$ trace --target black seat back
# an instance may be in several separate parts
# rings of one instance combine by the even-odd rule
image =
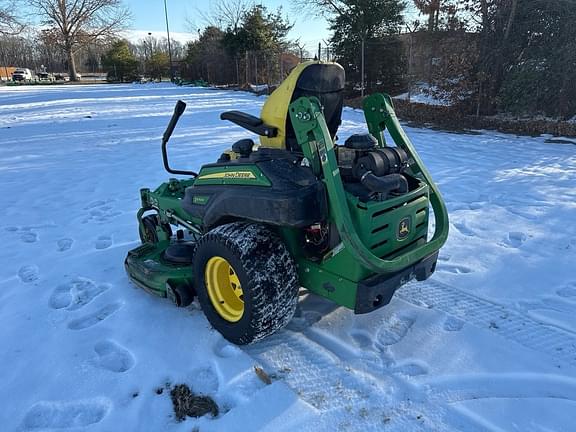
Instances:
[[[297,81],[295,90],[294,90],[291,101],[292,102],[303,96],[309,97],[314,96],[318,98],[323,107],[324,115],[331,137],[334,138],[341,123],[341,117],[343,105],[343,92],[345,84],[345,73],[343,68],[339,65],[335,63],[315,63],[303,70]],[[298,146],[294,130],[292,126],[290,116],[286,117],[286,148],[289,150],[297,150]]]

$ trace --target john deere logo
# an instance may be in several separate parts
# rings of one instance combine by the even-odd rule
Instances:
[[[227,172],[224,174],[224,178],[230,178],[247,179],[251,179],[255,178],[254,174],[251,172],[242,171],[238,171],[236,172]]]
[[[198,180],[223,179],[257,179],[253,172],[249,171],[229,171],[227,172],[219,172],[207,174],[201,174],[198,178]]]
[[[403,240],[407,238],[410,233],[411,227],[411,219],[410,217],[406,217],[401,220],[398,226],[398,231],[397,236],[398,240]]]

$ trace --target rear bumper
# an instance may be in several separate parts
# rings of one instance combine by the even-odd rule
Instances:
[[[382,274],[376,275],[363,281],[358,284],[355,307],[354,310],[356,314],[364,314],[375,310],[387,304],[391,301],[393,295],[398,288],[413,279],[422,281],[430,277],[435,269],[438,256],[438,251],[412,265],[398,272],[390,274]]]

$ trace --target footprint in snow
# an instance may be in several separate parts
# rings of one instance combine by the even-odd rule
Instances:
[[[76,428],[83,428],[100,422],[107,415],[110,410],[112,405],[108,399],[102,398],[94,399],[70,401],[63,402],[59,401],[42,401],[35,404],[29,409],[24,418],[22,426],[24,430],[53,429]]]
[[[557,290],[557,295],[564,298],[572,298],[576,297],[576,282],[572,282],[567,285]]]
[[[13,233],[16,233],[20,231],[20,240],[25,243],[33,243],[37,241],[38,237],[37,233],[33,232],[31,227],[26,227],[22,228],[15,226],[8,226],[10,227],[5,227],[5,231]]]
[[[74,240],[69,238],[64,238],[57,241],[57,251],[62,252],[69,250],[72,247]]]
[[[21,267],[18,272],[18,276],[23,283],[30,283],[38,280],[39,276],[39,268],[35,265],[27,265]]]
[[[86,216],[82,223],[94,222],[99,223],[106,223],[111,219],[123,213],[119,211],[114,211],[114,207],[110,204],[113,200],[104,201],[100,200],[94,202],[90,204],[83,209],[87,211]]]
[[[527,239],[528,238],[526,234],[522,232],[509,232],[506,238],[503,239],[502,244],[507,247],[514,248],[520,248],[522,245]]]
[[[406,317],[392,317],[389,327],[382,328],[377,332],[376,339],[379,343],[385,346],[393,345],[401,341],[406,335],[414,323],[413,319]]]
[[[72,330],[82,330],[96,325],[102,321],[106,319],[120,309],[122,305],[121,303],[113,303],[103,307],[95,312],[79,318],[73,320],[68,323],[68,328]]]
[[[99,250],[105,249],[110,247],[112,244],[112,237],[110,236],[99,236],[96,241],[95,244],[95,248]]]
[[[395,367],[393,370],[394,373],[398,373],[403,375],[412,376],[417,376],[424,375],[428,374],[429,370],[427,366],[421,364],[415,363],[408,363]]]
[[[358,347],[364,349],[369,348],[373,346],[373,340],[369,332],[362,330],[352,330],[350,333],[351,338],[352,338]]]
[[[69,310],[76,310],[91,302],[96,297],[111,287],[106,284],[97,284],[90,279],[78,277],[69,283],[58,286],[54,291],[49,299],[49,303],[52,308],[57,309],[67,308]]]
[[[121,373],[126,372],[134,366],[135,362],[133,355],[126,349],[112,341],[106,340],[98,343],[94,346],[94,350],[98,356],[97,363],[101,367],[112,372]]]
[[[443,328],[445,331],[452,332],[460,331],[463,327],[465,322],[461,320],[454,317],[448,317],[445,321],[443,325]]]
[[[38,235],[35,233],[31,231],[25,231],[21,233],[20,238],[22,242],[27,243],[35,243],[38,239]]]

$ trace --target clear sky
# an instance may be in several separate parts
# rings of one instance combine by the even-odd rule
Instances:
[[[284,12],[295,25],[288,36],[292,39],[300,38],[312,52],[320,41],[328,38],[329,34],[326,21],[294,9],[290,0],[268,0],[259,2],[273,11],[282,5]],[[198,10],[209,12],[212,0],[167,0],[170,30],[176,32],[186,32],[195,31],[187,22],[192,22],[196,28],[203,28],[204,24]],[[133,16],[132,29],[148,32],[165,30],[164,9],[164,0],[124,0],[125,4],[131,9]]]

